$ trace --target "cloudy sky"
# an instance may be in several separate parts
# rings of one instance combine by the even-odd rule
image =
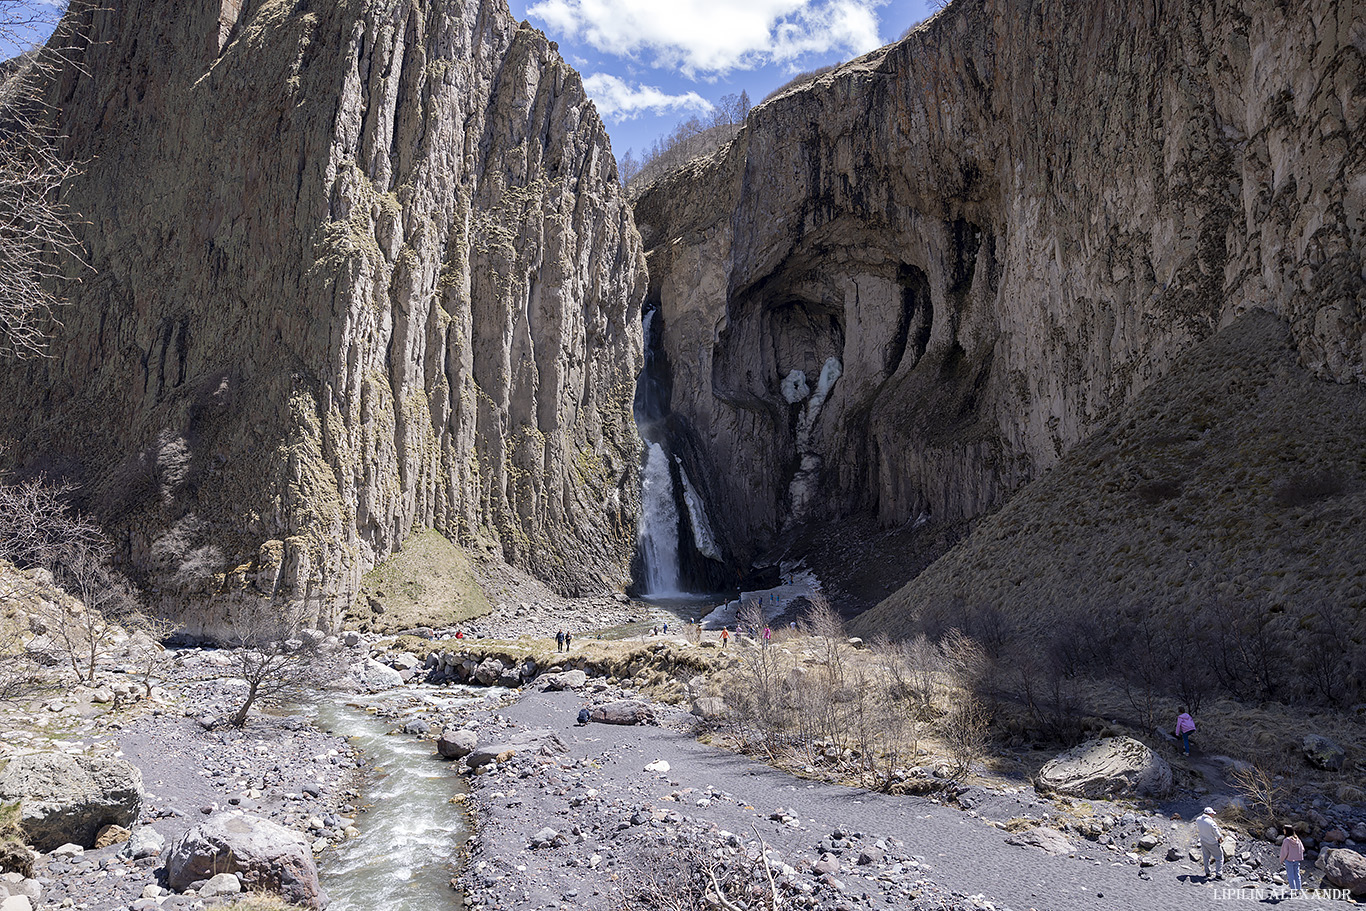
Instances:
[[[927,17],[933,10],[932,0],[602,0],[508,0],[514,17],[528,20],[559,44],[562,55],[583,74],[586,87],[607,124],[617,156],[633,149],[638,154],[689,116],[705,115],[719,98],[745,91],[755,103],[799,73],[854,57],[900,37],[907,28]]]
[[[514,17],[528,20],[558,43],[562,54],[584,77],[586,87],[607,124],[617,156],[633,149],[638,155],[687,117],[706,115],[717,100],[745,90],[754,104],[799,73],[846,60],[894,40],[933,11],[934,0],[508,0]],[[59,0],[29,0],[25,3],[0,3],[0,47],[6,57],[34,38],[34,25],[40,41],[50,29]]]

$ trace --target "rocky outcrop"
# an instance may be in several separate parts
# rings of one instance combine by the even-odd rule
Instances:
[[[86,848],[94,847],[99,831],[109,825],[131,827],[138,817],[143,796],[141,772],[133,765],[117,759],[53,752],[19,755],[0,768],[0,803],[21,803],[20,827],[27,842],[43,852],[70,843]]]
[[[341,2],[312,7],[229,0],[194,5],[130,0],[77,13],[85,40],[47,89],[67,157],[85,163],[61,199],[82,215],[89,270],[77,266],[50,360],[7,366],[0,377],[11,461],[72,481],[119,541],[124,562],[169,611],[187,603],[190,632],[213,631],[235,610],[292,608],[323,628],[333,626],[365,570],[396,550],[414,527],[433,526],[458,542],[487,544],[567,593],[621,586],[634,547],[638,446],[630,408],[639,366],[643,258],[602,124],[575,73],[540,32],[515,24],[502,0]]]
[[[1141,6],[1117,1],[1040,6],[1018,0],[959,0],[904,39],[757,107],[732,145],[649,188],[635,206],[650,265],[649,297],[667,375],[651,384],[668,401],[657,418],[710,515],[727,519],[714,530],[735,563],[765,550],[802,520],[867,514],[885,526],[971,519],[997,504],[1169,369],[1176,355],[1252,307],[1271,311],[1289,323],[1300,360],[1322,378],[1354,383],[1366,376],[1362,235],[1366,208],[1366,30],[1359,5],[1323,0],[1288,6],[1266,0],[1226,0]]]

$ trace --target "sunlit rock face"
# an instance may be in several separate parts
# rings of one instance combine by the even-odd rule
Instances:
[[[652,186],[635,206],[671,372],[670,427],[712,514],[727,519],[718,534],[738,558],[764,551],[794,524],[864,513],[885,524],[973,519],[1049,464],[1120,405],[1169,369],[1175,355],[1251,308],[1270,309],[1290,322],[1302,361],[1324,379],[1358,383],[1366,356],[1362,232],[1366,217],[1366,20],[1353,4],[1318,0],[1292,6],[1261,0],[1143,5],[1117,0],[1044,6],[1019,0],[959,0],[909,36],[757,107],[732,145]],[[826,363],[841,369],[816,414],[810,409]]]
[[[414,527],[434,526],[457,540],[485,545],[570,593],[622,586],[634,548],[640,445],[630,413],[634,379],[640,368],[644,259],[602,125],[576,74],[539,31],[517,26],[500,0],[419,4],[402,0],[310,4],[131,0],[82,12],[86,37],[48,89],[68,156],[87,164],[61,198],[83,217],[90,270],[78,267],[50,360],[5,368],[1,375],[11,462],[72,480],[118,541],[122,561],[164,607],[182,613],[192,631],[219,631],[235,609],[296,609],[325,627],[335,624],[364,570],[393,552]]]

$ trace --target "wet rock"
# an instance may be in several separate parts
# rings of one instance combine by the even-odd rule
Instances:
[[[20,825],[28,842],[41,850],[48,850],[68,842],[88,847],[94,845],[97,832],[106,825],[131,826],[138,816],[143,794],[141,772],[131,764],[117,759],[49,752],[14,757],[0,771],[0,803],[20,801],[23,805]]]
[[[235,873],[246,889],[276,892],[289,901],[315,909],[325,908],[327,899],[320,885],[311,847],[301,835],[270,821],[237,810],[214,816],[180,836],[170,847],[166,863],[167,882],[173,889],[184,890],[194,883],[222,872]]]

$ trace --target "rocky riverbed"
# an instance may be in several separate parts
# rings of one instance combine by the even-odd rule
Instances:
[[[380,669],[371,676],[384,693],[364,698],[367,710],[404,742],[424,745],[438,774],[467,775],[471,838],[463,850],[454,831],[446,865],[457,872],[440,894],[474,911],[656,907],[664,894],[704,903],[709,892],[747,907],[776,892],[782,907],[801,909],[1072,909],[1122,907],[1203,908],[1230,888],[1267,898],[1281,888],[1274,846],[1262,840],[1242,842],[1229,859],[1224,881],[1203,878],[1189,820],[1204,802],[1227,803],[1212,793],[1179,792],[1162,804],[1046,799],[1027,782],[960,785],[929,771],[924,797],[887,795],[791,775],[698,741],[700,721],[680,707],[653,703],[620,680],[581,672],[533,674],[517,688],[453,688],[421,682],[429,670],[401,654],[351,635],[351,661]],[[31,877],[1,884],[14,907],[76,907],[101,911],[193,908],[231,898],[204,883],[183,891],[168,890],[164,845],[203,820],[240,810],[299,834],[326,867],[330,852],[366,826],[361,789],[373,759],[313,724],[313,713],[253,714],[240,730],[220,722],[240,695],[240,685],[225,675],[227,652],[187,648],[174,654],[152,694],[111,709],[108,692],[81,689],[49,698],[5,719],[0,759],[46,750],[126,759],[141,771],[144,797],[131,842],[115,831],[104,848],[59,847],[38,857]],[[1363,807],[1326,803],[1311,810],[1351,848],[1366,835]],[[596,719],[645,721],[637,724],[576,723],[585,706]],[[1322,897],[1295,903],[1297,907],[1329,907],[1336,903]]]

